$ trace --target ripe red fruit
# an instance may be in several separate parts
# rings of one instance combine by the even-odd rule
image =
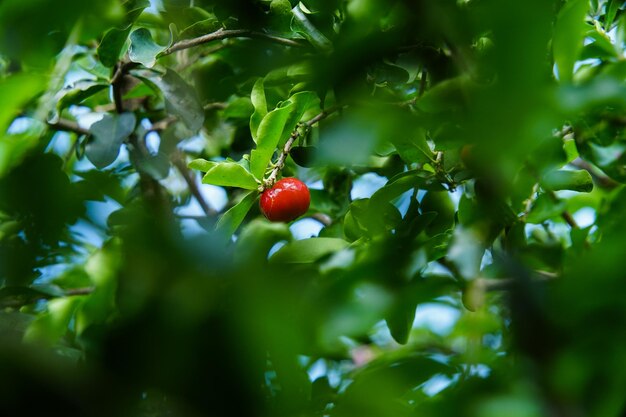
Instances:
[[[276,182],[271,189],[266,189],[262,194],[260,200],[260,206],[261,210],[267,219],[274,222],[287,222],[293,220],[302,215],[308,210],[310,202],[310,195],[308,187],[301,181],[295,178],[285,178]]]

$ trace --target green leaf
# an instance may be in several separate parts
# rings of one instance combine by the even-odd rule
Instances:
[[[149,68],[153,67],[155,65],[157,56],[167,48],[155,43],[149,30],[145,28],[140,28],[130,33],[130,42],[129,57],[131,61],[139,63]]]
[[[424,93],[416,102],[416,107],[423,112],[433,114],[433,113],[448,112],[463,105],[466,101],[467,91],[472,82],[468,76],[463,75],[458,77],[445,80],[437,84]]]
[[[371,209],[375,211],[379,209],[381,213],[384,205],[407,191],[415,188],[438,191],[439,190],[444,190],[443,186],[437,181],[432,174],[421,171],[414,170],[399,174],[389,180],[387,184],[372,195],[370,204]]]
[[[270,258],[270,262],[277,263],[309,263],[314,262],[325,256],[343,249],[348,246],[348,242],[342,239],[332,238],[316,237],[292,242],[287,244],[281,248]]]
[[[250,191],[241,201],[226,212],[221,216],[216,225],[216,231],[219,235],[230,237],[237,229],[258,198],[259,193],[255,191]]]
[[[0,313],[0,332],[3,336],[3,343],[10,343],[14,342],[19,343],[23,338],[23,336],[29,326],[35,318],[35,316],[14,311],[4,311]]]
[[[57,114],[66,108],[73,104],[78,104],[88,98],[109,87],[110,83],[99,81],[85,80],[81,80],[66,89],[61,90],[57,95],[57,104],[56,108]]]
[[[119,272],[122,263],[120,242],[115,240],[110,240],[105,243],[101,249],[93,253],[89,258],[85,266],[85,270],[94,286],[94,290],[89,296],[85,298],[83,303],[76,315],[76,331],[79,335],[93,324],[101,324],[110,319],[112,314],[114,314],[116,305],[116,296]]]
[[[264,80],[260,77],[254,84],[251,94],[251,102],[254,108],[254,112],[250,119],[250,128],[253,140],[257,143],[257,133],[262,120],[268,113],[266,100],[264,86]]]
[[[37,146],[41,137],[44,133],[46,128],[43,123],[31,119],[32,122],[26,131],[18,134],[8,134],[3,137],[0,135],[0,178],[4,176],[10,169],[20,164],[30,150]]]
[[[137,76],[145,81],[151,86],[161,91],[164,97],[167,111],[177,116],[191,131],[196,132],[201,128],[204,122],[204,111],[194,88],[186,82],[174,70],[168,69],[164,75],[153,71],[148,71],[136,72]]]
[[[255,180],[255,178],[241,165],[234,162],[226,161],[218,163],[207,171],[202,181],[203,183],[221,186],[237,187],[252,190],[256,190],[259,185]]]
[[[297,165],[304,167],[311,167],[315,166],[315,161],[319,158],[318,155],[317,148],[312,146],[296,146],[291,149],[290,154],[291,157]]]
[[[32,343],[40,343],[50,347],[57,342],[68,330],[68,326],[77,308],[83,300],[79,297],[67,297],[48,301],[47,312],[40,315],[30,324],[24,335],[24,341]]]
[[[222,115],[226,118],[243,119],[247,119],[251,117],[255,110],[249,97],[239,97],[234,100],[230,102],[224,111]]]
[[[581,192],[591,192],[593,189],[593,181],[589,172],[585,170],[569,171],[571,170],[556,170],[546,173],[542,180],[542,186],[547,189],[556,191],[559,190],[569,190]]]
[[[188,168],[198,170],[204,172],[208,172],[211,168],[215,167],[218,163],[213,161],[208,161],[204,159],[196,159],[192,161],[188,164]]]
[[[353,218],[360,227],[362,229],[368,232],[368,235],[372,237],[376,235],[384,233],[394,229],[402,221],[402,216],[396,207],[388,201],[382,201],[372,204],[372,200],[368,199],[361,199],[353,202],[350,207]]]
[[[291,233],[287,223],[273,223],[263,219],[255,219],[250,222],[241,232],[237,240],[235,252],[235,261],[241,265],[245,265],[250,262],[256,264],[265,262],[268,254],[273,245],[277,242],[285,240],[291,240]]]
[[[103,65],[108,67],[112,67],[116,65],[120,58],[125,52],[125,45],[132,27],[132,23],[123,29],[112,28],[107,31],[97,49],[97,53]]]
[[[608,31],[611,29],[612,24],[619,9],[621,4],[623,4],[623,0],[608,0],[606,8],[605,20],[604,25],[605,30]]]
[[[167,154],[160,151],[156,154],[138,158],[135,163],[138,170],[158,180],[165,179],[169,175],[170,165],[170,160]]]
[[[485,249],[481,243],[481,239],[472,229],[460,227],[456,227],[454,231],[453,241],[448,250],[447,259],[455,265],[461,276],[467,280],[474,280],[479,274],[481,262]]]
[[[89,129],[92,135],[92,139],[87,144],[85,148],[85,155],[96,167],[101,169],[113,163],[117,157],[121,146],[124,140],[134,131],[136,120],[133,113],[124,113],[119,115],[105,114],[101,120],[93,124]]]
[[[300,34],[305,38],[317,49],[324,51],[328,51],[332,50],[332,44],[324,34],[323,34],[313,25],[302,11],[298,5],[291,10],[294,17],[292,20],[291,25],[292,30]]]
[[[583,44],[584,33],[586,29],[585,24],[585,16],[588,10],[589,4],[587,0],[570,0],[563,6],[558,15],[554,29],[553,44],[552,43],[554,59],[558,69],[559,79],[563,82],[569,82],[572,80],[573,68]]]
[[[416,129],[416,131],[406,136],[404,135],[400,135],[394,136],[391,140],[392,143],[405,163],[410,164],[414,162],[424,163],[428,163],[434,160],[433,154],[426,141],[425,132],[421,129]]]
[[[252,174],[257,178],[262,178],[274,152],[280,141],[286,128],[286,124],[291,112],[296,107],[290,102],[287,106],[275,109],[264,117],[258,129],[257,144],[257,148],[251,152],[251,156],[250,161]]]
[[[14,117],[21,111],[22,107],[29,101],[35,98],[46,86],[46,78],[40,75],[32,73],[18,73],[6,77],[0,80],[0,103],[3,103],[0,107],[0,135],[4,135]]]
[[[559,217],[566,210],[567,202],[565,201],[554,202],[547,194],[541,194],[535,201],[526,219],[526,223],[536,224],[540,224],[549,219],[553,219]]]
[[[579,157],[578,148],[577,150],[576,144],[574,139],[565,139],[563,142],[563,149],[566,155],[566,161],[567,163],[571,162],[577,158]]]
[[[391,335],[396,342],[400,344],[405,344],[408,342],[409,336],[415,317],[417,304],[416,300],[406,299],[408,300],[400,300],[391,306],[390,310],[386,315],[385,319]]]

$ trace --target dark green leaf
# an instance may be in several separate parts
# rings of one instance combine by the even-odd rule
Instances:
[[[165,100],[167,110],[181,119],[183,122],[191,131],[196,132],[201,128],[204,122],[204,111],[196,93],[195,89],[186,82],[173,70],[168,69],[164,75],[151,71],[143,71],[137,75],[162,92]]]
[[[57,106],[57,112],[59,112],[73,104],[78,104],[88,98],[109,87],[108,83],[101,81],[82,80],[77,82],[72,86],[60,91],[56,98],[58,99]]]
[[[303,36],[316,48],[323,51],[328,51],[332,49],[332,44],[310,21],[298,6],[297,6],[292,9],[292,13],[294,17],[291,24],[293,30]]]
[[[121,146],[124,141],[134,130],[136,121],[133,113],[124,113],[120,115],[105,114],[101,120],[93,124],[89,129],[92,135],[92,139],[87,144],[85,150],[85,154],[90,161],[98,168],[103,168],[114,162],[118,155]]]
[[[116,65],[120,58],[125,52],[125,46],[130,32],[132,28],[132,24],[124,29],[112,28],[106,32],[100,44],[97,49],[97,52],[103,65],[108,67],[112,67]]]
[[[605,30],[609,31],[610,30],[616,15],[616,14],[623,2],[622,0],[608,0],[606,8],[605,20],[604,24]]]
[[[421,129],[417,129],[414,133],[406,136],[402,135],[395,136],[391,139],[391,143],[394,145],[398,152],[398,153],[405,163],[410,164],[415,162],[424,163],[429,163],[434,160],[433,153],[427,143],[424,131]]]
[[[296,147],[293,147],[290,152],[290,155],[296,164],[300,166],[306,167],[310,167],[314,166],[314,161],[318,158],[317,153],[317,148],[312,146],[307,147],[305,146],[300,146]]]

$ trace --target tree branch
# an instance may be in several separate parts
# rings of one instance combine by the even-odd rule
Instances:
[[[172,156],[172,162],[180,172],[183,178],[187,184],[189,189],[192,194],[196,199],[200,205],[206,216],[211,217],[217,215],[216,211],[211,208],[206,201],[201,193],[195,178],[188,168],[179,151]]]
[[[80,126],[75,122],[70,120],[64,119],[60,119],[56,122],[52,123],[49,122],[48,125],[51,129],[59,131],[63,131],[72,132],[81,135],[90,135],[90,131]]]
[[[580,158],[578,158],[570,162],[572,166],[583,169],[589,172],[596,184],[602,188],[610,190],[616,188],[619,184],[611,178],[606,175],[600,169],[588,162]]]
[[[0,308],[12,308],[16,309],[36,302],[42,300],[47,300],[64,297],[75,296],[88,295],[94,292],[95,287],[83,287],[81,288],[73,288],[64,290],[62,295],[58,296],[42,293],[33,297],[23,298],[15,297],[17,298],[8,297],[0,301]]]
[[[165,49],[158,57],[165,56],[177,51],[186,49],[210,42],[224,39],[241,37],[246,38],[257,38],[264,39],[287,46],[300,47],[305,46],[301,43],[294,40],[280,37],[261,32],[244,29],[238,29],[228,30],[220,29],[216,31],[196,38],[182,40],[175,43],[171,46]]]
[[[512,289],[518,280],[513,278],[490,279],[486,278],[477,278],[474,284],[481,287],[486,291],[504,291]],[[534,283],[549,282],[558,279],[558,275],[550,272],[542,271],[533,271],[532,273],[535,277],[533,281]]]

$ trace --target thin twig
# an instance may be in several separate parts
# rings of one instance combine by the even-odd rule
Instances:
[[[171,218],[171,208],[162,188],[158,181],[148,174],[141,170],[137,162],[132,162],[140,177],[140,188],[144,199],[148,202],[148,206],[156,212],[161,218],[166,219]],[[119,114],[125,112],[122,91],[125,77],[129,69],[133,67],[135,63],[120,61],[117,65],[115,74],[112,78],[111,83],[116,112]],[[128,138],[128,142],[131,152],[131,162],[133,159],[133,153],[135,152],[140,161],[150,155],[143,139],[133,132]]]
[[[590,173],[595,182],[599,187],[610,190],[616,188],[619,184],[611,178],[605,174],[600,169],[588,162],[580,158],[578,158],[570,162],[570,166],[571,165],[577,168],[583,169]]]
[[[579,227],[578,225],[571,214],[566,210],[562,211],[561,216],[569,226],[573,229],[578,229]],[[547,195],[553,200],[553,202],[557,203],[560,201],[558,197],[555,192],[550,190],[546,190]]]
[[[67,289],[63,291],[62,295],[58,296],[47,294],[41,293],[34,297],[25,299],[23,298],[14,298],[8,297],[0,302],[0,308],[12,308],[16,309],[36,302],[42,300],[47,300],[64,297],[75,296],[88,295],[94,292],[95,287],[85,287],[79,288]]]
[[[319,222],[326,227],[330,226],[332,225],[332,221],[331,217],[323,213],[313,213],[310,217],[315,220]]]
[[[48,125],[51,129],[59,131],[66,131],[75,133],[81,135],[89,135],[90,131],[82,127],[75,122],[70,120],[64,119],[60,119],[53,123],[48,123]]]
[[[116,71],[111,81],[113,91],[113,95],[115,107],[117,113],[123,113],[124,109],[122,94],[121,89],[121,85],[124,75],[125,71],[125,67],[124,63],[120,62],[117,65]]]
[[[301,43],[294,40],[280,37],[261,32],[244,29],[238,29],[228,30],[220,29],[216,31],[196,38],[182,40],[175,43],[171,46],[165,49],[159,56],[165,56],[177,51],[193,47],[214,41],[230,38],[244,37],[245,38],[256,38],[265,39],[288,46],[297,47],[305,46]]]
[[[95,289],[95,287],[84,287],[82,288],[77,288],[69,289],[65,290],[64,295],[67,296],[72,296],[87,295],[92,293]]]
[[[228,103],[220,102],[211,102],[213,103],[208,103],[203,106],[204,111],[205,110],[222,110],[227,108],[228,107]]]
[[[147,133],[152,132],[162,131],[166,129],[171,124],[177,121],[179,119],[175,116],[170,115],[166,117],[165,118],[153,123],[151,127],[147,129]]]
[[[427,76],[427,72],[426,68],[422,68],[420,82],[420,86],[418,94],[418,97],[420,97],[424,94],[426,87]]]
[[[504,278],[498,279],[478,278],[474,283],[486,291],[504,291],[512,289],[518,281],[516,278]],[[533,271],[534,278],[532,282],[537,283],[549,282],[559,278],[556,274],[544,271]]]
[[[183,178],[187,184],[190,191],[200,205],[206,216],[211,217],[215,216],[217,214],[216,211],[211,208],[205,200],[197,184],[195,177],[189,170],[181,154],[177,152],[172,157],[172,162],[180,172]]]

